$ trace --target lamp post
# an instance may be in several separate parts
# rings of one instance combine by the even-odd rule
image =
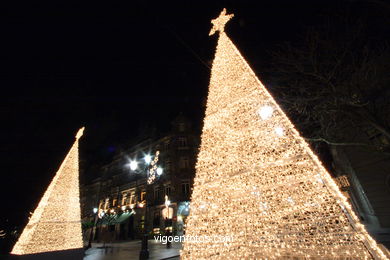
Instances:
[[[145,164],[145,168],[147,180],[146,181],[146,185],[151,184],[156,180],[157,176],[161,175],[163,171],[162,168],[156,166],[159,158],[159,151],[156,151],[156,154],[153,160],[151,156],[149,155],[145,155],[144,160]],[[148,241],[148,212],[149,204],[147,200],[147,188],[146,186],[145,193],[146,191],[145,198],[145,206],[144,227],[144,233],[142,237],[142,243],[141,250],[139,256],[139,260],[147,259],[149,258]]]
[[[171,233],[169,229],[169,227],[167,227],[169,222],[170,217],[169,214],[169,207],[171,203],[170,200],[169,201],[167,194],[165,197],[166,214],[165,222],[166,228],[165,226],[166,230],[166,235],[169,236],[171,235]],[[166,248],[171,248],[171,243],[169,239],[169,238],[167,239]]]
[[[93,208],[94,218],[94,223],[91,230],[90,235],[89,241],[87,247],[87,248],[91,248],[92,244],[92,242],[94,234],[94,230],[97,223],[97,221],[98,217],[97,219],[98,213],[97,215],[98,209],[96,208],[97,207]]]

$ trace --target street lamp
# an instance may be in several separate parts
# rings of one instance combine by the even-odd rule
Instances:
[[[147,180],[146,184],[152,184],[156,179],[156,175],[160,176],[163,172],[163,170],[161,167],[157,167],[157,165],[159,158],[159,151],[156,151],[153,161],[151,156],[149,155],[145,155],[144,159],[145,163],[145,168]],[[148,242],[148,231],[147,233],[148,223],[147,219],[148,217],[148,203],[146,198],[145,208],[144,227],[144,234],[142,240],[142,245],[139,257],[139,259],[148,259],[149,257]]]
[[[167,227],[167,226],[169,222],[170,217],[169,214],[169,207],[171,203],[171,202],[168,198],[167,194],[165,197],[166,214],[165,219],[165,223],[166,235],[171,236],[171,233],[169,227]],[[168,237],[168,240],[166,246],[167,248],[171,248],[171,243]]]
[[[148,154],[144,156],[144,160],[147,165],[149,165],[151,163],[152,159],[151,155]]]
[[[167,209],[168,210],[171,203],[170,200],[169,201],[167,194],[165,197],[165,205]]]
[[[91,248],[92,244],[92,242],[94,235],[94,230],[96,226],[98,218],[98,213],[97,215],[98,209],[99,208],[94,207],[93,209],[94,217],[94,221],[93,225],[91,229],[89,241],[87,247],[87,248]]]
[[[134,160],[131,160],[130,163],[130,168],[133,172],[134,171],[138,168],[138,162]]]

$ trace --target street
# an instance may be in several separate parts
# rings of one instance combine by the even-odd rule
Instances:
[[[85,251],[84,260],[115,260],[119,259],[134,260],[138,260],[141,247],[141,240],[134,241],[118,242],[106,244],[105,248],[102,243],[93,243],[91,248]],[[181,247],[181,243],[173,243],[171,248],[167,249],[165,245],[161,243],[154,240],[149,240],[149,259],[179,259],[179,256]]]

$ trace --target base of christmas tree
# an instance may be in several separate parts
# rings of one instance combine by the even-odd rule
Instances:
[[[77,260],[82,260],[84,256],[84,250],[83,248],[79,248],[77,249],[73,249],[57,251],[47,252],[34,254],[18,255],[10,255],[8,259],[9,260],[54,260],[52,259],[59,260],[70,260],[68,259]]]

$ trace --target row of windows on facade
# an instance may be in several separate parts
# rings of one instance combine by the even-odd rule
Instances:
[[[121,197],[120,200],[121,202],[119,206],[118,201],[119,200],[115,198],[110,201],[110,198],[106,198],[106,199],[103,203],[103,201],[100,202],[99,209],[107,210],[111,207],[128,205],[135,204],[137,201],[136,194],[135,196],[135,191],[134,191],[127,193],[128,192],[123,192]],[[170,186],[165,186],[164,188],[162,187],[156,187],[154,190],[154,200],[161,200],[165,198],[165,196],[168,196],[168,199],[172,194],[172,190]],[[181,194],[184,196],[188,196],[190,192],[190,185],[187,181],[186,183],[182,183],[181,188]],[[146,191],[141,191],[139,201],[141,202],[146,200]]]
[[[182,169],[188,169],[190,166],[190,162],[188,157],[180,157],[179,164],[179,168]],[[165,163],[165,167],[166,171],[170,172],[169,171],[172,169],[172,161],[170,160],[166,160]]]
[[[187,137],[179,137],[177,140],[177,147],[182,148],[188,147]],[[161,149],[168,150],[171,148],[171,144],[170,140],[166,140],[163,144],[160,145],[160,144],[156,146],[156,149],[159,150]]]

